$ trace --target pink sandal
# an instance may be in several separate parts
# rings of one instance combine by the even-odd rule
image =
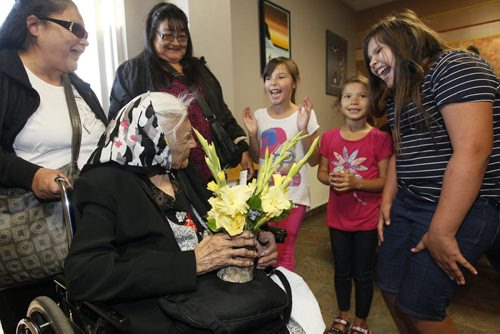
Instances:
[[[373,333],[369,330],[358,326],[353,326],[352,325],[350,334],[371,334]]]
[[[324,334],[348,334],[351,327],[351,323],[348,321],[341,318],[336,318],[333,322],[331,326],[324,331]],[[344,325],[344,329],[334,328],[335,324],[339,324]]]

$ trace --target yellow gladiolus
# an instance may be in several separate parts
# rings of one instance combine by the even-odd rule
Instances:
[[[273,185],[277,187],[280,187],[284,181],[286,177],[286,176],[279,174],[274,174],[272,175],[273,179]]]
[[[220,185],[225,185],[226,183],[225,173],[223,171],[219,171],[217,174],[216,180],[219,184]]]
[[[219,192],[219,186],[214,181],[210,181],[207,186],[207,189],[214,193],[218,194]]]
[[[278,186],[272,186],[267,189],[261,196],[262,202],[262,208],[268,217],[277,217],[281,215],[284,211],[290,208],[292,204],[289,199],[289,193],[288,189],[283,190]]]
[[[212,207],[208,214],[208,221],[216,223],[210,227],[215,230],[224,229],[229,235],[234,236],[246,229],[255,230],[269,221],[279,217],[293,206],[289,198],[289,183],[317,147],[318,139],[314,141],[304,158],[300,161],[293,164],[287,176],[273,173],[290,155],[290,150],[295,146],[297,142],[306,137],[300,133],[282,144],[279,150],[271,155],[266,148],[264,160],[260,167],[258,177],[249,183],[231,187],[227,185],[226,174],[222,169],[213,143],[209,144],[197,130],[193,129],[198,138],[206,157],[207,164],[214,178],[206,187],[215,195],[208,200]],[[268,185],[272,176],[273,186]]]
[[[220,198],[224,206],[221,210],[224,210],[226,214],[232,217],[243,214],[247,214],[248,206],[247,202],[251,195],[249,188],[245,185],[236,185],[238,186],[231,187],[227,186],[222,188],[220,192]]]
[[[223,216],[219,217],[221,218],[220,224],[226,231],[230,236],[235,236],[242,233],[244,229],[246,221],[246,215],[240,215],[233,217],[227,216]]]

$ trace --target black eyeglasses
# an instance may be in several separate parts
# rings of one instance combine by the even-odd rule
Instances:
[[[170,32],[162,33],[158,31],[157,32],[157,33],[162,40],[165,41],[172,42],[176,37],[179,43],[186,43],[189,38],[186,33],[176,34]]]
[[[88,33],[83,26],[78,23],[72,21],[68,21],[62,20],[46,17],[39,17],[40,20],[43,20],[52,22],[57,24],[63,27],[74,34],[77,37],[81,39],[83,38],[87,39],[88,37]]]

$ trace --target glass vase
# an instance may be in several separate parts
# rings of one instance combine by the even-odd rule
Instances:
[[[216,275],[221,279],[228,282],[237,283],[243,283],[248,282],[252,280],[255,267],[255,265],[248,267],[242,267],[230,266],[219,269]],[[257,239],[257,235],[254,231],[254,238]],[[255,247],[252,248],[255,249]]]
[[[217,276],[221,279],[228,282],[237,283],[243,283],[251,281],[253,278],[254,266],[244,267],[229,266],[219,269]]]

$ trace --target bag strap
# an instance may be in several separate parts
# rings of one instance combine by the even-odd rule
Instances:
[[[291,315],[292,307],[292,292],[291,287],[287,278],[286,277],[279,269],[274,268],[269,272],[268,276],[270,276],[274,274],[279,278],[284,287],[287,294],[289,298],[289,303],[284,313],[283,318],[285,321],[285,323],[288,323],[290,319]]]
[[[196,99],[202,110],[205,116],[211,123],[215,121],[216,117],[208,105],[205,99],[199,92],[199,91],[195,85],[194,84],[189,86],[189,88],[191,92]]]
[[[73,175],[78,169],[77,161],[79,156],[81,140],[82,133],[81,132],[81,121],[80,116],[71,84],[71,82],[68,74],[64,74],[62,77],[63,84],[66,101],[69,111],[70,119],[72,127],[71,155],[70,171],[69,175]]]

